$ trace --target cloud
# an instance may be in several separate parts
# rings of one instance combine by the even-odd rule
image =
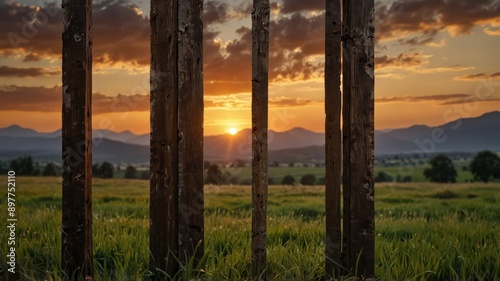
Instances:
[[[269,106],[272,107],[297,107],[309,105],[313,103],[313,101],[299,98],[291,98],[282,96],[280,97],[273,98],[269,100]]]
[[[442,105],[451,105],[462,104],[478,102],[495,102],[500,101],[500,98],[477,98],[476,96],[470,95],[467,98],[449,101],[439,104]]]
[[[495,72],[497,73],[486,74],[488,73],[471,74],[467,74],[462,76],[456,77],[455,76],[455,80],[471,81],[484,80],[496,79],[500,79],[500,72]]]
[[[56,70],[51,70],[44,68],[24,68],[5,66],[0,66],[0,77],[42,77],[61,74],[61,70],[60,69]]]
[[[223,23],[229,20],[229,7],[227,3],[225,3],[218,1],[208,1],[204,3],[203,22],[206,27],[207,26],[216,23]]]
[[[494,29],[487,27],[488,28],[484,28],[483,31],[487,34],[491,36],[500,36],[500,28],[496,27],[498,28]]]
[[[62,86],[44,87],[5,86],[0,88],[0,97],[3,101],[0,105],[0,111],[7,111],[12,110],[38,112],[60,112],[62,107]],[[144,111],[149,111],[150,107],[150,103],[149,94],[143,94],[127,95],[119,94],[116,96],[108,96],[98,93],[94,93],[92,97],[92,104],[93,114],[99,114],[117,112]]]
[[[396,0],[386,4],[377,1],[376,8],[376,39],[378,42],[383,41],[396,41],[402,44],[416,45],[423,44],[432,44],[435,40],[437,34],[442,31],[446,31],[452,35],[470,34],[475,26],[493,26],[500,20],[500,2],[497,0],[479,0],[475,1],[465,0]]]
[[[376,73],[378,77],[392,78],[396,77],[401,78],[401,76],[395,76],[396,74],[390,72],[390,70],[399,69],[416,73],[425,74],[464,71],[476,68],[474,67],[456,65],[440,67],[427,67],[430,61],[429,60],[433,55],[425,55],[421,53],[402,53],[397,56],[383,55],[375,57],[375,66],[377,73]]]
[[[273,20],[270,24],[270,60],[269,77],[270,81],[291,81],[306,80],[320,76],[323,68],[324,36],[324,13],[305,16],[298,11],[313,10],[323,6],[317,3],[305,4],[299,1],[287,1],[283,5],[285,11],[297,11],[288,16]],[[219,95],[251,92],[251,29],[243,27],[236,30],[236,38],[227,42],[222,41],[213,25],[226,23],[230,20],[249,16],[248,9],[250,5],[231,6],[223,1],[207,1],[204,6],[205,27],[204,32],[204,62],[205,94],[210,95]],[[127,68],[149,66],[150,58],[150,31],[148,17],[142,14],[138,7],[129,0],[105,0],[93,5],[93,55],[94,69],[116,66]],[[0,55],[16,57],[29,62],[45,59],[60,59],[62,48],[61,34],[63,30],[61,8],[53,3],[39,7],[20,4],[8,4],[0,1],[0,34],[9,35],[0,37]]]
[[[326,5],[324,0],[305,1],[303,0],[284,0],[282,5],[280,8],[280,12],[287,14],[291,13],[307,11],[321,11],[325,10]]]
[[[469,97],[471,95],[458,93],[458,94],[431,95],[423,96],[398,96],[388,97],[376,98],[375,101],[377,103],[381,103],[402,102],[417,102],[440,101],[444,101],[444,102],[452,100],[463,99]]]
[[[105,0],[93,4],[93,56],[95,64],[104,63],[108,64],[123,63],[138,65],[149,65],[149,20],[142,13],[137,6],[126,0]],[[0,38],[0,53],[5,56],[22,55],[25,61],[37,61],[41,59],[61,58],[62,45],[61,34],[63,30],[62,21],[62,9],[54,3],[45,4],[41,7],[18,4],[14,2],[10,4],[0,1],[0,34],[6,34]]]
[[[384,55],[375,57],[375,66],[377,69],[392,68],[406,68],[411,67],[422,66],[429,63],[430,55],[424,55],[421,53],[402,53],[395,57],[388,55]]]
[[[298,12],[288,17],[284,17],[270,23],[270,54],[269,77],[270,82],[308,80],[322,75],[324,50],[324,14],[315,15],[310,17],[305,17]],[[210,95],[221,95],[233,93],[247,93],[251,91],[251,53],[252,39],[251,28],[242,27],[236,30],[237,38],[225,43],[220,42],[217,31],[209,31],[204,33],[204,64],[205,94]]]
[[[438,105],[443,106],[459,104],[464,104],[474,102],[491,102],[500,101],[500,98],[479,98],[475,95],[469,94],[458,93],[456,94],[430,95],[424,96],[398,96],[378,98],[374,101],[377,103],[404,103],[427,102],[436,102]]]
[[[204,104],[206,109],[213,109],[236,110],[247,110],[251,108],[251,94],[237,94],[239,95],[217,96],[205,96]],[[280,96],[281,97],[269,98],[268,103],[269,107],[273,108],[282,107],[297,107],[309,105],[315,102],[314,101],[305,99],[297,98],[291,98]]]

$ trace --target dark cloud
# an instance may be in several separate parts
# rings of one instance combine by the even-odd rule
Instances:
[[[496,102],[500,101],[500,98],[479,98],[473,95],[471,95],[466,98],[462,99],[453,100],[442,103],[439,105],[453,105],[470,103],[481,102]]]
[[[5,86],[0,89],[0,97],[2,101],[0,104],[0,110],[5,111],[10,110],[44,112],[60,112],[62,107],[62,86],[44,87]],[[99,114],[115,112],[149,111],[150,107],[150,103],[149,94],[143,94],[127,95],[119,94],[113,97],[103,95],[99,93],[94,93],[92,97],[92,102],[93,114]]]
[[[149,65],[149,22],[147,17],[141,13],[137,6],[126,0],[106,0],[93,5],[93,59],[96,66],[120,63],[132,65]],[[10,35],[0,37],[0,52],[5,56],[23,54],[25,61],[37,61],[44,58],[61,58],[62,11],[56,4],[47,4],[40,8],[24,5],[0,3],[0,34]],[[270,81],[309,79],[322,67],[321,63],[311,62],[310,55],[322,55],[324,48],[324,14],[307,17],[296,13],[290,16],[271,22],[270,33],[271,38],[270,73]],[[251,91],[251,29],[241,27],[237,32],[237,39],[224,44],[217,40],[218,32],[205,25],[204,36],[204,57],[205,89],[207,95],[247,92]],[[210,1],[205,3],[204,10],[205,23],[209,24],[224,23],[243,14],[248,5],[231,9],[224,1]],[[285,2],[284,7],[301,7],[306,10],[311,5],[298,5],[299,2]]]
[[[497,73],[486,74],[488,73],[471,74],[467,74],[462,76],[456,77],[455,78],[456,80],[473,81],[479,80],[483,80],[500,79],[500,72],[495,72]]]
[[[402,68],[407,67],[422,66],[428,63],[428,56],[423,55],[420,53],[402,53],[395,57],[389,55],[375,56],[375,68],[380,69],[394,67],[398,67]]]
[[[0,77],[39,77],[55,75],[59,74],[62,72],[59,70],[51,70],[44,68],[24,68],[5,66],[0,66]]]
[[[380,71],[377,73],[378,77],[387,78],[399,78],[401,77],[393,73],[388,73],[387,70],[394,69],[396,68],[417,73],[427,74],[449,72],[455,72],[473,69],[475,68],[473,67],[457,65],[433,67],[428,67],[425,65],[429,64],[429,59],[433,56],[420,53],[402,53],[397,56],[383,55],[375,57],[375,64],[376,70]]]
[[[299,13],[270,22],[270,55],[269,78],[271,82],[285,80],[290,81],[307,80],[320,75],[323,68],[323,59],[314,60],[314,56],[324,57],[324,14],[306,17]],[[217,36],[216,32],[205,33],[204,52],[204,66],[205,90],[208,95],[219,95],[231,93],[251,92],[251,48],[252,44],[251,29],[242,27],[237,30],[238,38],[231,41],[223,46],[216,40]]]
[[[458,93],[458,94],[431,95],[425,96],[399,96],[383,98],[378,98],[374,101],[377,103],[403,102],[407,103],[420,102],[437,102],[439,105],[444,106],[469,103],[476,102],[493,102],[500,101],[500,98],[479,98],[475,95]]]
[[[230,19],[229,12],[229,8],[228,4],[223,2],[217,1],[208,1],[204,3],[203,22],[206,27],[207,26],[216,23],[223,23]]]
[[[291,13],[306,11],[324,11],[326,6],[325,1],[326,0],[308,0],[310,1],[302,0],[284,0],[281,8],[280,11],[281,12],[286,14]]]
[[[387,5],[377,2],[376,7],[376,39],[379,43],[382,40],[396,40],[401,43],[413,45],[422,44],[428,44],[434,41],[436,36],[440,31],[445,30],[454,35],[471,33],[473,28],[478,25],[483,25],[492,24],[500,19],[500,1],[496,0],[479,0],[475,1],[465,0],[396,0]]]
[[[391,97],[375,98],[375,102],[379,103],[400,102],[419,102],[436,101],[443,102],[443,104],[450,102],[459,100],[463,100],[472,96],[468,94],[456,93],[458,94],[429,95],[425,96],[397,96]]]
[[[149,65],[149,21],[147,17],[142,15],[138,7],[126,0],[106,0],[93,4],[93,50],[94,62],[112,64],[121,62],[136,65]],[[60,58],[62,46],[61,34],[63,30],[62,21],[62,9],[54,3],[46,4],[40,7],[18,4],[14,2],[10,4],[2,2],[0,7],[0,52],[5,56],[21,53],[26,61],[37,61],[43,58]]]

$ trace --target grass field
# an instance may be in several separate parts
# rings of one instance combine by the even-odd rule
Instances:
[[[325,167],[269,167],[269,178],[273,179],[274,184],[281,184],[282,180],[285,175],[293,175],[297,183],[299,183],[302,176],[306,174],[314,174],[317,180],[325,177]],[[401,166],[387,167],[375,166],[375,175],[380,172],[384,172],[391,176],[394,181],[399,174],[401,177],[408,176],[412,177],[412,182],[416,182],[420,183],[429,181],[424,177],[424,169],[430,166]],[[243,168],[231,168],[223,169],[229,172],[234,176],[237,176],[240,181],[251,181],[251,167],[245,167]],[[457,177],[457,183],[463,183],[473,178],[470,171],[463,171],[460,165],[456,165]]]
[[[424,183],[376,185],[376,275],[379,280],[500,280],[500,184],[468,184],[440,185]],[[96,280],[140,280],[148,278],[148,214],[149,190],[147,181],[133,180],[96,180],[93,186],[94,271]],[[271,186],[269,197],[268,240],[268,275],[270,280],[318,280],[324,275],[324,187],[289,187]],[[25,280],[59,280],[61,276],[60,263],[61,183],[59,178],[17,178],[16,201],[18,214],[17,243],[18,270]],[[250,241],[251,211],[250,188],[246,186],[206,186],[206,207],[205,230],[206,254],[203,268],[205,280],[248,280],[250,276]],[[6,261],[7,231],[1,231],[0,281],[6,275]],[[0,220],[5,227],[7,216],[4,191],[1,201]],[[196,276],[196,271],[184,270],[181,277],[185,281]],[[7,182],[5,176],[0,178],[0,182]]]

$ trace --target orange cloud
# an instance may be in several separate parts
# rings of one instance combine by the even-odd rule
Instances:
[[[485,102],[500,101],[500,98],[490,97],[492,98],[479,98],[475,95],[458,93],[458,94],[429,95],[425,96],[399,96],[378,98],[374,102],[383,104],[386,103],[396,103],[398,102],[403,103],[426,102],[437,102],[437,104],[442,106],[447,105],[463,104],[467,103],[476,102]]]
[[[376,98],[375,101],[377,103],[403,102],[416,102],[439,101],[447,101],[452,100],[463,99],[471,96],[467,94],[449,94],[447,95],[438,95],[416,96],[400,96],[388,97]]]
[[[210,109],[238,110],[246,110],[250,109],[251,105],[251,94],[239,94],[241,95],[217,96],[212,96],[210,97],[206,96],[204,102],[205,108]],[[309,105],[314,103],[314,101],[305,99],[297,98],[290,98],[281,96],[279,97],[271,98],[267,101],[270,108],[293,107],[297,107]]]
[[[60,112],[62,105],[62,86],[44,87],[5,86],[0,89],[0,95],[2,102],[0,105],[0,110],[5,111],[19,111],[42,112]],[[92,97],[92,104],[93,114],[99,114],[117,112],[144,111],[149,111],[150,105],[149,94],[143,94],[127,95],[119,94],[113,97],[104,95],[99,93],[94,93]]]
[[[375,66],[377,71],[377,75],[382,75],[378,77],[390,78],[401,77],[393,73],[386,72],[391,69],[400,69],[417,73],[426,74],[432,73],[453,72],[468,70],[475,68],[471,67],[457,65],[441,67],[424,67],[429,64],[429,58],[433,57],[430,55],[425,55],[421,53],[402,53],[396,57],[388,55],[384,55],[375,57]]]
[[[470,74],[468,74],[453,78],[456,80],[470,81],[485,80],[496,79],[500,79],[500,72],[495,72],[497,73],[486,74],[488,73]]]
[[[59,69],[56,70],[52,70],[44,68],[24,68],[5,66],[0,66],[0,77],[41,77],[61,74],[61,70]]]
[[[430,44],[435,41],[436,35],[441,31],[445,30],[453,35],[470,34],[475,26],[482,25],[494,25],[500,18],[500,6],[496,0],[479,0],[475,1],[465,0],[397,0],[386,4],[379,2],[376,3],[376,24],[375,28],[376,32],[376,39],[379,43],[383,41],[397,41],[398,43],[411,45]]]
[[[375,57],[375,66],[377,69],[390,68],[405,68],[418,66],[422,66],[429,63],[428,59],[432,56],[426,55],[421,54],[423,53],[412,53],[414,54],[406,53],[402,53],[395,57],[388,55],[384,55]]]

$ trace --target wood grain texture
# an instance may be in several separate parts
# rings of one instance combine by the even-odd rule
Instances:
[[[326,233],[325,266],[326,277],[340,276],[341,270],[341,242],[342,237],[341,230],[341,187],[342,149],[341,145],[342,141],[341,128],[341,106],[342,100],[340,87],[341,83],[340,79],[341,73],[341,0],[326,0],[325,29],[325,111],[326,115],[325,122],[325,165],[326,175],[325,198],[326,220]]]
[[[203,27],[202,17],[203,11],[203,0],[198,0],[178,1],[178,30],[179,34],[178,57],[178,77],[179,137],[178,162],[179,214],[178,224],[179,238],[179,259],[184,265],[193,254],[195,268],[203,256],[204,221],[203,172],[203,56]]]
[[[374,148],[374,0],[343,0],[343,89],[344,105],[343,109],[344,165],[343,181],[344,193],[344,239],[343,264],[351,273],[366,278],[374,278],[374,179],[373,170]]]
[[[150,14],[151,36],[151,76],[150,80],[151,108],[150,170],[151,174],[150,183],[150,248],[151,252],[150,269],[155,276],[164,276],[158,270],[174,275],[179,269],[179,265],[176,259],[178,255],[178,139],[178,74],[177,64],[178,52],[177,46],[178,42],[177,25],[177,1],[152,0]]]
[[[64,28],[62,36],[63,46],[63,67],[62,81],[63,85],[62,102],[62,153],[63,157],[62,208],[62,268],[64,272],[64,279],[69,280],[75,277],[81,278],[87,276],[92,277],[92,204],[91,197],[92,175],[92,120],[91,116],[92,88],[92,29],[92,2],[88,0],[62,1]]]
[[[266,226],[267,201],[268,193],[268,145],[267,141],[268,127],[268,76],[269,54],[269,23],[270,17],[269,0],[253,0],[252,23],[252,276],[253,280],[266,280],[266,239],[267,241]]]

